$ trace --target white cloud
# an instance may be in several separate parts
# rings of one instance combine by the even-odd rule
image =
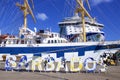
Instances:
[[[97,5],[103,3],[108,3],[114,1],[112,0],[92,0],[90,1],[94,4],[92,5]]]
[[[36,15],[37,19],[39,19],[43,21],[44,21],[49,18],[47,16],[45,13],[39,13]]]

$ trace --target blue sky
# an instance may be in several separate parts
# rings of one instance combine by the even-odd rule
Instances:
[[[34,7],[35,5],[33,12],[35,16],[37,22],[35,24],[33,21],[31,16],[29,14],[28,19],[28,26],[30,29],[34,29],[35,26],[38,30],[41,29],[45,29],[50,28],[52,31],[59,32],[59,28],[58,23],[60,21],[66,17],[71,16],[73,15],[74,1],[76,0],[33,0],[34,2]],[[120,40],[120,20],[120,0],[89,0],[90,2],[91,8],[91,12],[89,9],[89,13],[90,13],[92,17],[95,17],[97,21],[105,25],[105,26],[103,30],[105,33],[106,40]],[[2,32],[2,34],[9,33],[9,34],[13,34],[17,35],[19,27],[21,27],[23,23],[23,17],[22,13],[19,8],[15,6],[15,3],[18,2],[22,4],[23,2],[23,0],[0,0],[0,28]],[[86,7],[88,10],[87,6]]]

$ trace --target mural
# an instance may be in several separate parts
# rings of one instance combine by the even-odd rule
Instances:
[[[7,56],[5,63],[5,69],[6,71],[21,70],[23,66],[24,67],[25,67],[26,70],[30,70],[34,72],[35,70],[42,71],[60,71],[62,70],[66,72],[79,72],[83,70],[84,68],[86,71],[87,72],[93,72],[98,71],[105,72],[107,68],[106,69],[106,64],[102,63],[104,62],[103,59],[100,59],[100,62],[98,63],[91,57],[86,58],[84,62],[81,61],[81,58],[77,57],[75,57],[71,58],[71,61],[69,62],[68,63],[64,57],[61,58],[57,61],[56,62],[54,58],[49,56],[44,58],[40,57],[38,57],[34,58],[30,61],[29,62],[27,56],[23,55],[17,63],[16,61],[16,57],[14,56]],[[99,68],[98,70],[97,65],[102,66],[102,68]]]

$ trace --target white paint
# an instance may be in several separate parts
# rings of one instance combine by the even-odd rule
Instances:
[[[51,58],[52,56],[55,60],[57,58],[57,54],[55,53],[42,53],[42,57],[43,59],[46,58],[50,55]]]
[[[78,52],[66,52],[68,53],[64,53],[64,56],[67,61],[69,61],[74,57],[78,57]]]

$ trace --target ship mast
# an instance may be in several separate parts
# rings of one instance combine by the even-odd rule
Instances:
[[[23,11],[24,19],[24,29],[26,32],[27,26],[27,15],[30,14],[31,14],[31,15],[35,23],[36,21],[34,15],[28,3],[28,0],[24,0],[24,4],[22,5],[18,3],[16,3],[16,6],[21,7],[19,8]],[[33,1],[31,0],[32,4],[33,6]]]
[[[82,27],[83,31],[82,35],[83,39],[83,42],[86,42],[86,33],[85,22],[85,18],[86,16],[90,18],[89,19],[93,20],[92,19],[92,18],[85,8],[83,4],[83,0],[76,0],[78,6],[77,7],[75,13],[78,13],[76,14],[81,13]],[[90,6],[88,0],[86,0],[89,8],[90,10]],[[81,35],[80,34],[80,36],[81,36]]]

